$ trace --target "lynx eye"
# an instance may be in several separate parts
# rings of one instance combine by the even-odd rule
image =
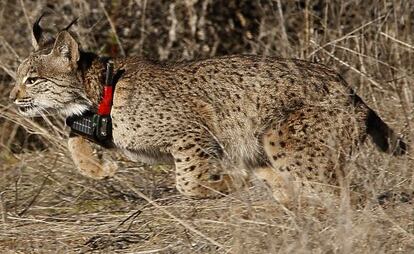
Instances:
[[[34,84],[39,78],[35,77],[30,77],[26,79],[25,84],[28,85]]]

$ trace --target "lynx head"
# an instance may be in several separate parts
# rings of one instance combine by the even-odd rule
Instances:
[[[10,99],[13,100],[20,113],[25,116],[38,116],[47,113],[62,113],[67,116],[76,114],[80,114],[87,109],[90,102],[87,98],[82,88],[82,81],[78,69],[78,61],[80,57],[80,52],[78,43],[66,29],[58,33],[56,39],[52,41],[45,41],[42,34],[42,30],[39,25],[41,16],[33,25],[32,43],[35,49],[19,66],[16,75],[15,86],[10,94]]]

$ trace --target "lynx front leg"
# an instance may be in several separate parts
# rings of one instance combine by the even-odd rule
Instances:
[[[78,136],[76,137],[70,137],[68,141],[68,148],[71,154],[73,161],[81,174],[95,179],[102,179],[109,176],[113,176],[117,169],[117,165],[115,162],[108,160],[99,158],[94,152],[93,144],[91,142],[84,138]]]

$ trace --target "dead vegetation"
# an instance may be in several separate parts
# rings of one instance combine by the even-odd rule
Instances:
[[[327,198],[320,204],[313,206],[286,208],[273,201],[266,188],[259,184],[217,200],[193,200],[180,196],[174,188],[171,171],[165,166],[150,167],[126,162],[114,179],[96,181],[80,176],[67,156],[63,119],[24,119],[17,115],[7,99],[16,68],[30,51],[29,28],[31,22],[45,10],[52,13],[43,23],[52,34],[67,24],[76,16],[80,17],[78,25],[73,28],[85,49],[112,56],[139,55],[163,61],[178,61],[218,55],[238,53],[277,55],[318,61],[335,67],[356,90],[358,94],[392,126],[409,140],[413,138],[412,130],[414,62],[414,4],[410,1],[337,1],[185,0],[163,1],[148,0],[92,1],[76,0],[48,1],[2,0],[0,4],[0,170],[0,253],[288,253],[414,253],[414,204],[406,201],[404,196],[380,206],[375,198],[388,191],[410,193],[414,188],[414,164],[410,156],[396,158],[379,152],[368,142],[349,162],[349,180],[355,184],[343,191],[341,197]],[[350,188],[368,197],[355,206],[351,206],[347,199]]]

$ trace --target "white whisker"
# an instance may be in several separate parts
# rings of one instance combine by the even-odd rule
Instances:
[[[37,114],[37,115],[41,116],[44,121],[45,121],[48,126],[52,128],[57,136],[61,136],[61,131],[60,129],[56,127],[56,125],[51,122],[47,116],[47,115],[51,115],[47,109],[39,107],[38,106],[35,110]]]
[[[60,110],[60,112],[66,116],[79,115],[80,115],[89,109],[89,106],[81,104],[69,104],[68,106]]]

